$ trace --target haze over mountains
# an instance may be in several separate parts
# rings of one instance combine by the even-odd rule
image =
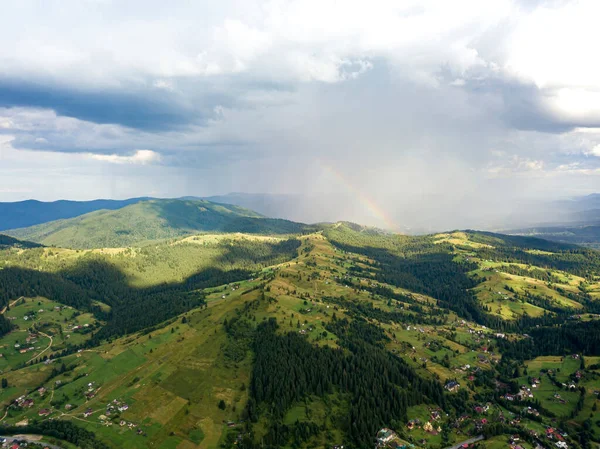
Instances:
[[[145,240],[168,238],[195,232],[219,230],[225,232],[238,228],[243,232],[298,232],[301,225],[291,223],[310,223],[348,221],[364,223],[360,217],[372,214],[373,223],[392,231],[410,234],[420,234],[449,230],[432,215],[430,223],[425,220],[426,214],[417,216],[410,214],[395,218],[394,223],[384,222],[358,198],[354,198],[354,209],[347,209],[349,198],[332,195],[313,196],[303,195],[230,193],[226,195],[206,197],[185,197],[179,200],[152,199],[144,197],[121,200],[68,201],[42,202],[32,200],[12,203],[0,203],[0,231],[40,243],[81,247],[89,243],[88,239],[91,234],[95,246],[127,245],[146,236]],[[543,237],[569,243],[596,245],[600,240],[600,193],[565,200],[537,202],[522,206],[522,212],[495,218],[483,215],[470,221],[466,215],[459,220],[460,227]],[[204,201],[210,208],[200,216],[190,202]],[[456,209],[455,214],[459,217],[464,211]],[[265,217],[272,217],[280,220],[272,220]]]

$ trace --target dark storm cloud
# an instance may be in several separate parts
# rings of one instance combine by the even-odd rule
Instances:
[[[4,79],[0,81],[0,107],[28,107],[52,109],[59,115],[100,124],[115,124],[146,131],[162,131],[177,128],[193,122],[202,122],[209,118],[208,112],[202,112],[199,107],[188,103],[183,96],[161,89],[90,89],[86,90],[52,84],[48,82],[36,83]],[[210,94],[204,97],[205,104],[212,105],[229,102],[224,96]]]

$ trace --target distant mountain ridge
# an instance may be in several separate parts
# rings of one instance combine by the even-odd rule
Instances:
[[[204,200],[192,200],[152,199],[135,203],[116,210],[99,210],[73,218],[59,220],[30,227],[4,231],[6,234],[16,238],[28,240],[50,246],[78,248],[124,247],[151,241],[174,238],[201,232],[237,232],[263,234],[284,234],[299,233],[310,227],[306,225],[286,220],[267,218],[253,211],[233,205],[215,203]]]
[[[88,201],[79,201],[61,200],[50,202],[44,202],[33,200],[0,203],[0,231],[4,230],[28,227],[61,219],[67,219],[98,210],[114,210],[149,199],[142,197],[122,200],[101,199]]]
[[[455,227],[460,228],[472,227],[507,233],[537,236],[552,240],[600,247],[600,194],[591,194],[562,200],[546,200],[534,202],[509,216],[502,223],[492,220],[474,221]],[[341,221],[352,221],[378,226],[382,225],[364,219],[364,205],[357,201],[342,195],[279,194],[261,193],[234,193],[204,197],[193,196],[178,198],[182,200],[207,200],[213,203],[229,204],[252,210],[267,217],[306,223],[333,223]],[[0,231],[20,229],[54,221],[74,218],[98,210],[115,210],[144,201],[157,199],[148,197],[119,200],[67,201],[43,202],[32,200],[10,203],[0,203]],[[410,225],[414,220],[414,216],[407,216],[403,219],[398,219],[400,227],[404,233],[418,234],[442,231],[435,226],[424,228]],[[394,215],[394,210],[389,210],[390,215]]]

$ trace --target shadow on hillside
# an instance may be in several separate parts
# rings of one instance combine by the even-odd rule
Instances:
[[[22,296],[43,296],[78,309],[91,312],[108,324],[96,334],[96,340],[127,334],[152,326],[205,303],[202,289],[248,279],[260,268],[295,257],[299,242],[295,239],[269,244],[262,243],[263,253],[255,254],[242,246],[234,245],[223,246],[223,253],[217,266],[200,270],[180,282],[164,283],[149,287],[141,288],[131,286],[126,275],[114,265],[98,258],[83,261],[74,268],[55,273],[42,272],[37,270],[15,267],[8,267],[0,270],[0,305],[5,305],[9,300]],[[107,304],[112,308],[109,312],[93,304],[97,301]]]
[[[402,256],[394,253],[391,249],[371,246],[355,246],[331,239],[333,244],[344,251],[363,255],[375,261],[377,269],[375,279],[381,282],[433,297],[437,300],[437,305],[442,308],[454,311],[461,317],[479,322],[485,321],[485,314],[479,303],[469,289],[475,286],[476,282],[467,275],[468,270],[475,268],[468,264],[461,264],[454,261],[454,255],[449,253],[442,245],[422,245],[403,249]]]

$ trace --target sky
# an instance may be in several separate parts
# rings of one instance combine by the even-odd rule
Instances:
[[[600,62],[597,57],[599,1],[525,0],[421,0],[185,1],[125,0],[0,0],[0,201],[111,198],[201,196],[238,192],[299,194],[347,200],[348,218],[376,225],[462,226],[522,213],[539,199],[564,198],[600,191]]]

